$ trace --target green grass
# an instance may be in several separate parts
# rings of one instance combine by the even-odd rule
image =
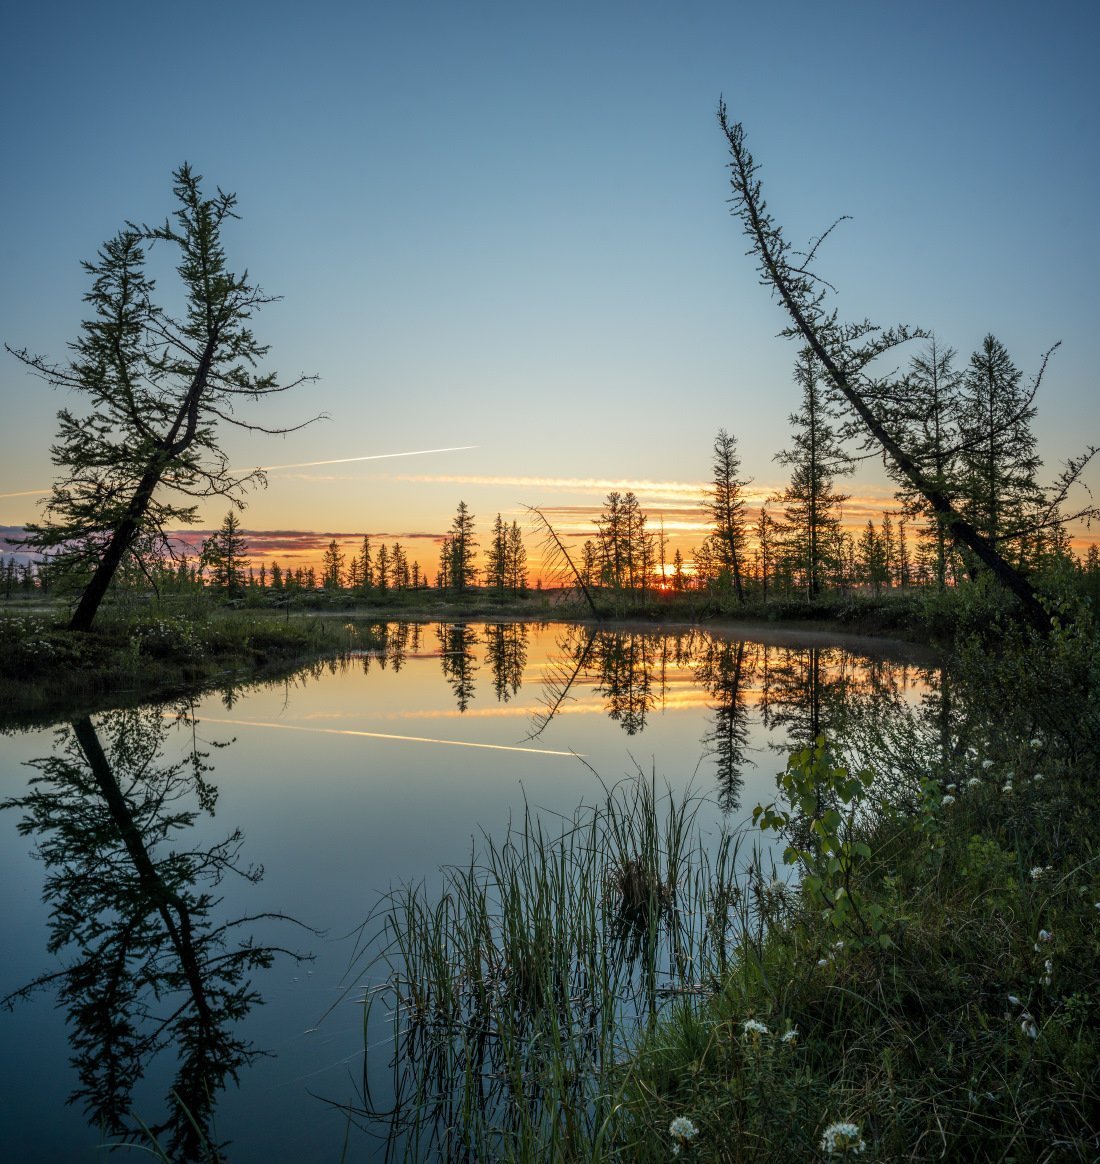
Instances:
[[[1090,613],[1078,610],[1042,642],[1006,622],[984,637],[960,638],[950,680],[924,708],[847,723],[830,745],[796,755],[783,776],[772,819],[792,851],[797,890],[735,865],[737,841],[726,837],[716,851],[694,832],[691,810],[630,785],[549,835],[531,815],[500,844],[487,840],[468,868],[447,871],[441,896],[419,887],[395,895],[385,906],[389,980],[372,1005],[392,1016],[400,1118],[388,1123],[398,1158],[631,1161],[801,1161],[837,1158],[825,1136],[838,1121],[856,1125],[861,1160],[1094,1161],[1100,1157],[1100,690],[1100,649]],[[869,766],[873,779],[852,781],[858,766]],[[385,1112],[362,1112],[385,1125]]]
[[[364,632],[337,619],[295,618],[259,611],[226,611],[199,607],[188,613],[162,614],[154,610],[101,617],[91,633],[75,634],[47,614],[0,614],[0,701],[7,723],[32,722],[200,691],[209,687],[251,682],[364,644]]]

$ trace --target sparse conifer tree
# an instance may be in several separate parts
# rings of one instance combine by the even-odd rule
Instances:
[[[806,347],[800,353],[795,375],[803,391],[802,408],[789,419],[796,427],[791,448],[776,455],[776,460],[792,468],[791,482],[779,497],[785,507],[786,543],[793,568],[801,577],[808,595],[813,598],[821,593],[827,566],[827,549],[831,540],[830,536],[839,524],[837,508],[848,497],[833,492],[833,482],[836,476],[852,473],[852,460],[843,450],[835,426],[826,388],[812,352]]]
[[[229,597],[236,597],[243,591],[245,572],[249,565],[246,558],[247,546],[234,511],[230,510],[226,515],[220,528],[209,538],[204,541],[202,551],[202,561],[210,573],[211,585]]]
[[[527,553],[520,528],[517,522],[513,521],[507,531],[507,583],[513,594],[519,595],[526,592],[528,582]]]
[[[475,557],[478,544],[474,535],[474,519],[464,501],[460,501],[451,529],[449,538],[451,555],[449,585],[460,594],[475,584],[477,577],[477,568],[475,564]]]
[[[391,557],[388,549],[383,542],[378,551],[374,577],[375,585],[380,594],[386,594],[389,590],[391,579]]]
[[[746,530],[743,490],[749,480],[740,478],[740,458],[737,452],[736,438],[728,434],[725,429],[720,429],[713,446],[712,466],[712,483],[707,495],[707,501],[716,539],[715,550],[722,569],[727,573],[739,601],[744,601],[743,564]]]
[[[330,590],[337,590],[341,588],[344,580],[345,555],[334,537],[327,546],[323,557],[322,570],[323,588]]]
[[[264,478],[260,470],[240,476],[230,470],[217,438],[218,423],[253,429],[262,427],[240,419],[235,410],[243,399],[261,400],[291,387],[253,369],[267,352],[250,331],[253,314],[273,299],[229,269],[221,237],[222,225],[236,217],[236,197],[219,190],[212,198],[202,195],[199,178],[186,164],[174,172],[175,216],[158,227],[127,225],[84,268],[91,279],[90,312],[67,364],[53,364],[24,350],[9,350],[51,385],[87,394],[91,413],[80,416],[66,408],[58,412],[59,434],[50,454],[62,472],[45,504],[45,521],[28,525],[24,544],[43,550],[58,548],[62,567],[80,578],[84,590],[69,623],[71,630],[87,631],[119,568],[136,556],[149,561],[167,552],[171,526],[197,521],[197,507],[188,499],[215,496],[234,498]],[[154,280],[146,273],[146,247],[162,246],[177,254],[184,309],[176,319],[154,301]]]

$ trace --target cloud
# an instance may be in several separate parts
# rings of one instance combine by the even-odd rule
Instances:
[[[316,557],[334,540],[345,549],[358,546],[365,534],[376,544],[381,543],[427,541],[437,544],[443,540],[444,534],[425,531],[405,531],[401,532],[270,530],[242,529],[240,533],[247,545],[247,555],[256,558],[275,555],[289,557],[305,556]],[[174,542],[194,552],[204,539],[217,532],[213,529],[172,531],[171,536]]]
[[[706,488],[705,483],[697,482],[653,481],[642,479],[583,478],[423,474],[395,475],[394,480],[415,483],[432,483],[478,485],[592,494],[602,496],[612,491],[633,492],[640,497],[665,497],[683,500],[701,498]]]

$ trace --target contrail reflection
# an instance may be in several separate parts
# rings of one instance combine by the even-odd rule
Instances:
[[[571,751],[558,751],[536,748],[493,744],[384,733],[352,729],[321,728],[281,723],[222,718],[204,717],[201,722],[237,726],[247,726],[322,734],[338,735],[453,746],[567,757],[578,757],[582,754]]]

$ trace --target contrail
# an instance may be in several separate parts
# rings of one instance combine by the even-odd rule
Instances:
[[[570,751],[556,751],[544,749],[422,737],[348,729],[322,728],[280,723],[204,717],[200,722],[216,724],[280,729],[294,731],[392,740],[396,741],[435,744],[566,757],[574,757],[580,754]]]
[[[454,447],[360,456],[291,464],[287,464],[263,467],[264,471],[270,471],[308,467],[322,466],[336,464],[421,455],[454,451],[463,451],[477,448],[480,446],[456,446]]]
[[[265,472],[306,467],[312,467],[346,463],[422,455],[454,451],[465,451],[475,449],[480,446],[455,446],[451,447],[382,454],[368,455],[262,467]],[[0,493],[0,498],[36,495],[49,493],[50,489],[35,489],[21,491]],[[232,472],[247,472],[251,470],[242,468],[228,470]]]

